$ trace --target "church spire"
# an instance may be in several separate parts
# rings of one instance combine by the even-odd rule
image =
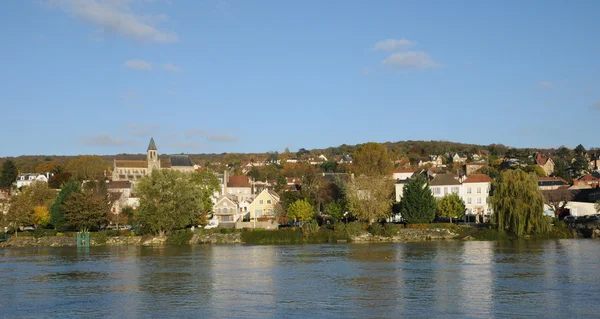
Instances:
[[[157,146],[156,148],[155,142],[153,138],[152,136],[147,150],[149,151],[150,150],[157,150]]]

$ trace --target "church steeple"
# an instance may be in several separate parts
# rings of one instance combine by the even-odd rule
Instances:
[[[153,138],[152,136],[147,150],[149,151],[151,150],[155,150],[156,152],[157,148],[155,144],[155,142]]]

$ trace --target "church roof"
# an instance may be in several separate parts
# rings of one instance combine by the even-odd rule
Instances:
[[[148,165],[147,161],[143,160],[115,160],[115,167],[124,168],[146,168],[149,166]]]
[[[152,136],[147,150],[157,150],[157,148],[154,140]]]
[[[171,155],[170,158],[171,165],[172,167],[177,166],[193,166],[193,165],[188,155]]]

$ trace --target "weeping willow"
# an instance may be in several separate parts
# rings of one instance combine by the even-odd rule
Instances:
[[[537,178],[534,173],[528,174],[520,170],[510,170],[502,173],[498,181],[494,184],[495,188],[491,203],[494,211],[493,220],[498,230],[512,233],[519,237],[531,234],[540,234],[547,233],[550,228],[550,223],[543,214],[544,199],[542,193],[538,190]]]

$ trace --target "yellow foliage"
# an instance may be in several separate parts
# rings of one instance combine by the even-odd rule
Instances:
[[[50,220],[50,216],[48,207],[44,206],[35,206],[33,210],[34,210],[33,219],[33,223],[36,225],[46,226],[48,224]]]

